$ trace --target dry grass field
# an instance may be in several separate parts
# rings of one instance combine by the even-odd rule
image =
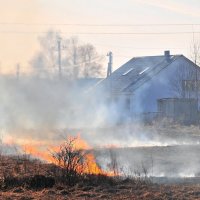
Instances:
[[[0,164],[1,174],[0,173],[1,179],[0,199],[14,200],[12,199],[28,200],[39,199],[43,200],[56,199],[54,200],[75,199],[73,200],[82,199],[147,199],[166,199],[164,200],[173,199],[200,199],[200,185],[195,185],[191,184],[163,185],[154,184],[147,180],[136,179],[107,177],[103,175],[86,175],[82,177],[72,185],[64,184],[60,182],[55,175],[56,166],[49,164],[44,164],[37,160],[32,160],[25,156],[1,156]]]
[[[130,142],[135,142],[130,138],[134,138],[137,142],[141,142],[141,145],[129,147],[114,147],[111,152],[108,148],[100,148],[92,151],[94,158],[91,166],[96,167],[97,163],[101,163],[99,170],[102,169],[107,166],[112,164],[119,169],[126,167],[128,171],[121,170],[118,176],[113,176],[113,174],[98,174],[82,173],[74,178],[72,176],[70,184],[66,179],[65,175],[66,171],[62,167],[35,159],[30,154],[8,155],[0,154],[0,199],[15,200],[15,199],[24,200],[41,199],[48,200],[52,199],[59,200],[70,199],[74,200],[83,199],[142,199],[146,200],[153,199],[159,200],[178,199],[200,199],[200,167],[199,150],[200,134],[199,127],[182,127],[178,126],[174,127],[144,126],[146,127],[132,127],[136,129],[133,136],[125,139]],[[120,136],[125,127],[118,127],[115,132],[116,136]],[[102,129],[98,135],[109,135],[110,129]],[[155,144],[164,144],[160,146],[152,145],[142,146],[145,142],[155,141]],[[143,141],[137,133],[143,133],[145,140]],[[195,177],[190,177],[191,174]],[[113,164],[111,161],[115,161]]]

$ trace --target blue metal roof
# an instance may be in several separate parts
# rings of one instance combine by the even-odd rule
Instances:
[[[153,56],[137,57],[133,58],[119,68],[115,71],[107,78],[102,81],[99,85],[100,87],[109,88],[111,89],[112,93],[122,93],[120,92],[128,93],[132,92],[139,87],[145,82],[149,80],[155,75],[157,74],[163,69],[169,65],[182,55],[174,55],[176,56],[171,55],[169,60],[165,58],[167,57],[163,55],[161,56]]]

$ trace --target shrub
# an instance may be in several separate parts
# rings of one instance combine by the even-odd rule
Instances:
[[[77,149],[75,146],[76,138],[69,138],[64,144],[60,146],[58,151],[57,152],[53,152],[52,155],[57,165],[61,168],[59,171],[60,180],[62,180],[62,182],[67,183],[71,185],[75,183],[80,175],[82,175],[84,170],[85,164],[85,151],[81,149]]]

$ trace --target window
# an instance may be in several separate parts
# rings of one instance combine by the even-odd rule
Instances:
[[[146,68],[142,71],[138,74],[141,75],[149,69],[149,67]]]
[[[130,69],[126,71],[126,72],[122,74],[124,76],[131,72],[134,68],[130,68]]]

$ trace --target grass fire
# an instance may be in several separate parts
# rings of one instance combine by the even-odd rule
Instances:
[[[147,0],[76,0],[72,1],[68,0],[51,1],[47,0],[0,0],[0,128],[0,200],[84,200],[88,199],[95,200],[107,199],[120,200],[130,199],[137,200],[188,200],[200,199],[200,38],[200,1],[194,0]]]
[[[52,163],[66,170],[66,173],[83,174],[93,174],[112,175],[112,172],[107,172],[101,169],[101,168],[97,163],[95,159],[95,157],[93,153],[93,149],[83,140],[81,139],[80,134],[76,137],[69,136],[60,146],[53,146],[55,147],[49,146],[46,150],[38,148],[38,145],[26,145],[23,147],[23,151],[27,153],[32,157],[34,158],[38,158],[48,163]]]
[[[194,156],[197,163],[198,141],[200,133],[192,134],[199,129],[182,127],[186,135],[180,142],[175,132],[168,136],[168,143],[170,144],[170,137],[177,140],[177,144],[183,142],[182,145],[161,146],[153,145],[142,146],[143,144],[130,147],[126,147],[118,144],[108,145],[104,145],[94,148],[89,145],[80,135],[76,136],[69,135],[64,139],[60,140],[60,144],[53,146],[41,141],[41,143],[35,141],[22,147],[21,153],[18,155],[1,154],[0,158],[1,162],[0,169],[2,197],[4,199],[10,197],[17,199],[25,198],[29,199],[40,199],[46,197],[50,199],[83,199],[87,198],[94,199],[122,199],[126,198],[147,199],[168,199],[171,197],[181,199],[186,195],[191,199],[198,199],[198,194],[199,188],[197,184],[200,180],[198,177],[198,170],[194,171],[197,175],[190,175],[193,169],[185,165],[185,161],[182,161],[181,154],[188,159],[187,153],[189,148],[190,158]],[[177,171],[176,176],[168,174],[167,170],[172,167]],[[167,131],[179,130],[180,126],[168,126]],[[122,129],[127,128],[126,126],[118,126],[115,134]],[[158,127],[154,125],[156,129],[164,132],[167,128]],[[153,126],[147,126],[143,131],[151,130]],[[184,144],[184,140],[189,141],[187,137],[190,137],[190,143]],[[184,166],[185,170],[181,171],[179,165]],[[110,130],[110,128],[101,130],[106,134],[105,132]],[[1,148],[9,148],[9,146],[2,146]],[[166,157],[164,161],[159,157]],[[165,176],[159,175],[166,172]],[[179,170],[182,175],[178,176]],[[179,164],[174,159],[178,159]],[[190,145],[196,142],[196,145]],[[13,141],[10,145],[14,145]],[[194,162],[192,158],[189,159]]]

